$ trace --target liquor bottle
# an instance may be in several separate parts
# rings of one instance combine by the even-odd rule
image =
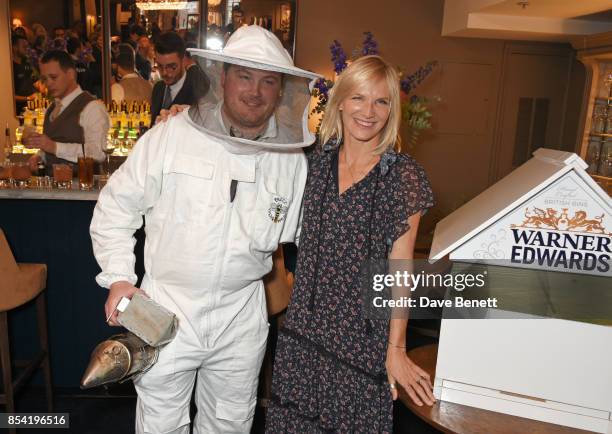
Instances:
[[[122,139],[123,137],[122,123],[119,119],[116,124],[115,130],[115,134],[118,139]]]
[[[33,114],[32,110],[26,107],[26,108],[23,115],[24,119],[24,126],[31,126],[33,123]]]
[[[116,103],[113,99],[110,104],[110,112],[111,124],[112,128],[116,128],[118,119],[117,116],[117,108]]]
[[[37,164],[37,176],[40,177],[44,177],[46,174],[46,169],[44,161],[41,159],[40,159]]]
[[[119,148],[120,147],[119,138],[119,132],[120,132],[118,128],[113,128],[111,134],[115,147]]]
[[[132,111],[131,111],[128,117],[129,121],[133,126],[138,125],[139,116],[137,112],[134,110]]]
[[[10,129],[7,121],[5,131],[4,154],[3,156],[6,160],[10,154],[12,150],[12,146],[10,134]]]
[[[145,124],[149,129],[151,126],[151,107],[149,103],[147,103],[149,102],[145,103]]]
[[[133,121],[128,121],[128,138],[135,141],[138,137],[138,130],[132,126],[134,126],[135,125],[131,122]]]
[[[128,121],[127,128],[124,133],[124,145],[123,147],[126,153],[129,153],[132,149],[134,144],[137,139],[137,131],[133,127],[132,121]]]
[[[139,133],[139,137],[140,137],[145,134],[148,129],[145,125],[144,121],[140,120],[142,121],[139,121],[139,125],[138,129]]]
[[[42,108],[38,108],[38,110],[36,114],[36,131],[40,134],[42,134],[43,127],[44,121],[44,117],[45,113],[43,109]]]
[[[127,119],[127,114],[125,110],[123,110],[123,104],[120,111],[120,120],[122,125],[127,125],[128,117]]]

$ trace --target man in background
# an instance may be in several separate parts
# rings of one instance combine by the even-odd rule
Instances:
[[[172,104],[183,105],[191,105],[197,101],[203,96],[201,87],[194,87],[192,82],[187,80],[187,75],[184,67],[185,47],[185,43],[179,35],[174,32],[168,32],[160,35],[158,42],[155,47],[156,53],[156,62],[158,70],[161,76],[161,81],[157,82],[153,88],[151,102],[151,110],[152,120],[155,121],[161,110],[170,108]]]
[[[46,51],[40,62],[41,79],[48,89],[48,94],[55,99],[46,111],[43,129],[43,134],[32,133],[23,139],[28,148],[37,148],[41,151],[41,155],[34,155],[30,161],[31,166],[36,164],[41,158],[45,159],[48,174],[52,173],[52,163],[66,163],[74,165],[83,154],[99,162],[105,159],[104,149],[110,122],[105,106],[93,96],[87,92],[83,91],[77,82],[77,73],[74,62],[68,53],[58,50]]]
[[[243,23],[244,17],[244,13],[242,9],[241,9],[239,5],[234,5],[232,9],[231,17],[231,21],[225,28],[226,38],[228,37],[239,28],[245,24]]]
[[[129,43],[136,52],[136,69],[141,76],[146,80],[150,80],[152,65],[142,56],[138,52],[138,43],[139,39],[146,36],[146,32],[141,26],[137,25],[131,25],[129,32],[129,39],[125,42]]]
[[[66,42],[66,50],[73,60],[77,73],[77,82],[81,88],[96,96],[94,71],[91,70],[90,66],[95,60],[92,55],[88,53],[84,53],[82,41],[78,38],[74,37],[70,37]]]
[[[36,92],[36,88],[34,87],[33,70],[27,59],[28,42],[26,38],[18,34],[14,34],[11,39],[12,47],[13,73],[13,78],[15,98],[15,106],[16,114],[19,116],[27,105],[27,101],[33,98]]]
[[[150,82],[154,83],[159,80],[159,74],[154,70],[153,66],[155,61],[153,44],[152,43],[148,36],[144,35],[139,38],[137,42],[137,48],[136,57],[140,56],[144,62],[149,64],[145,67],[151,71],[150,75],[148,79]]]
[[[115,60],[117,67],[117,74],[121,79],[111,86],[111,98],[119,104],[123,101],[132,102],[140,102],[145,101],[149,103],[151,102],[152,87],[150,83],[135,72],[135,52],[129,44],[119,44],[119,53]]]
[[[65,30],[63,27],[55,27],[53,30],[53,39],[64,39],[66,31]]]

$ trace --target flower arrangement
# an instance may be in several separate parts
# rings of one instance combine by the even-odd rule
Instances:
[[[408,124],[408,142],[413,145],[417,143],[420,133],[425,130],[431,128],[430,119],[432,115],[429,109],[429,104],[434,101],[417,95],[412,92],[430,75],[435,66],[437,66],[437,61],[430,61],[411,74],[402,74],[400,81],[400,87],[402,95],[402,119]],[[310,114],[323,114],[329,97],[329,92],[335,83],[331,80],[327,79],[320,79],[315,82],[312,94],[316,100],[316,104]],[[330,46],[331,60],[334,66],[334,72],[339,76],[348,65],[348,59],[346,53],[338,40],[334,40]],[[379,54],[378,44],[371,32],[364,32],[364,38],[361,48],[353,50],[352,60],[362,56]],[[320,126],[320,121],[316,131],[318,132]]]

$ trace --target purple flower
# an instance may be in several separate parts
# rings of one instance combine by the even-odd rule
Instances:
[[[340,74],[347,66],[347,59],[346,54],[338,40],[334,40],[332,44],[330,45],[330,49],[332,57],[331,59],[334,64],[334,70],[336,74]]]
[[[314,83],[314,88],[318,91],[320,95],[327,99],[328,97],[328,93],[329,89],[328,87],[325,79],[319,79]]]
[[[429,76],[435,66],[437,66],[437,61],[431,61],[424,65],[420,67],[417,71],[410,75],[405,75],[400,82],[401,91],[408,95],[412,91],[423,81]]]
[[[378,44],[374,38],[372,33],[368,31],[369,32],[364,32],[365,37],[362,48],[362,55],[366,56],[367,55],[378,55]]]

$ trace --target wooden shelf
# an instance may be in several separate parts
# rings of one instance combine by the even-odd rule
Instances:
[[[600,137],[607,138],[612,138],[612,133],[589,133],[590,136]]]
[[[596,175],[590,174],[590,175],[608,194],[608,195],[612,197],[612,177],[604,177],[606,176]]]
[[[591,174],[590,176],[594,178],[595,180],[600,181],[608,182],[612,182],[612,177],[608,177],[600,175],[595,175]]]

